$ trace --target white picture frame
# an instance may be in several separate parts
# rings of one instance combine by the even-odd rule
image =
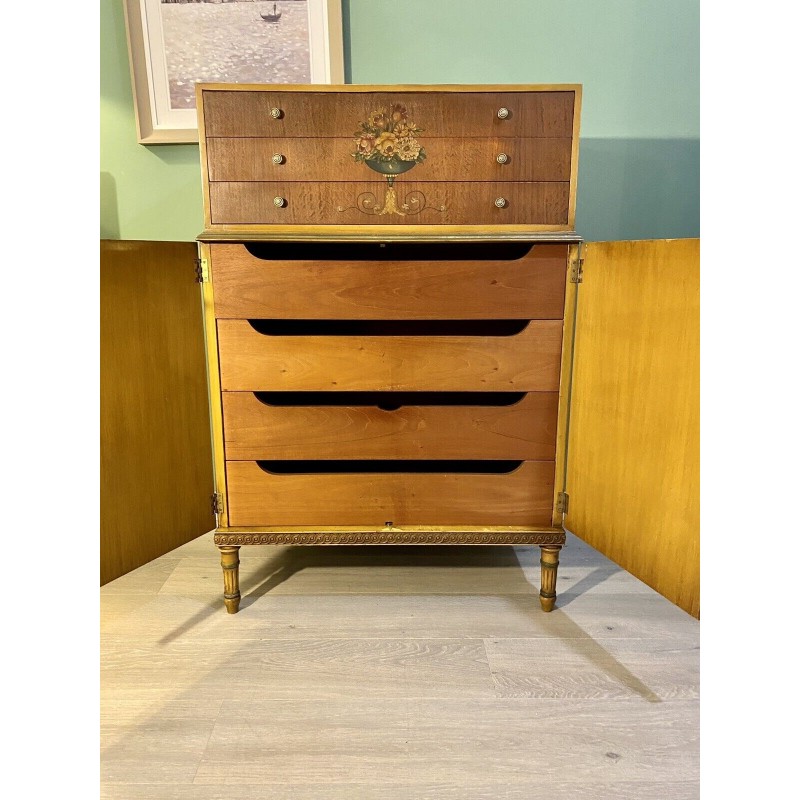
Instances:
[[[196,108],[174,108],[171,103],[161,10],[162,0],[124,0],[125,15],[138,143],[147,145],[156,144],[198,143]],[[296,13],[291,7],[295,2],[306,6],[308,17],[308,44],[310,59],[310,81],[306,77],[301,83],[344,84],[344,68],[341,0],[279,0],[277,5]],[[273,0],[233,0],[244,11],[252,12],[254,24],[258,24],[261,10],[268,12],[273,9]],[[206,70],[203,82],[237,82],[224,74],[215,75]],[[261,74],[251,82],[268,83],[288,83],[284,76],[272,78],[269,74]]]

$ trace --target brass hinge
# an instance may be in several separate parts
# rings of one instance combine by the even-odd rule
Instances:
[[[199,258],[195,260],[195,266],[196,282],[201,283],[208,282],[209,278],[207,258]]]
[[[570,282],[576,284],[582,283],[583,279],[583,274],[584,258],[581,256],[577,256],[572,262],[570,268]]]
[[[222,514],[223,508],[223,497],[222,493],[216,492],[212,494],[211,499],[212,512],[216,515]]]
[[[568,513],[569,499],[569,495],[565,492],[559,492],[557,496],[557,500],[556,509],[558,513],[566,514]]]

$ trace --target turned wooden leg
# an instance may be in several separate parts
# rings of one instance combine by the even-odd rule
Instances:
[[[541,555],[540,563],[541,565],[541,578],[540,601],[542,608],[545,612],[549,612],[553,609],[556,598],[556,585],[560,546],[548,545],[540,545]]]
[[[219,549],[221,553],[221,563],[223,571],[224,587],[224,601],[228,613],[233,614],[238,612],[241,597],[239,589],[239,546],[220,546]]]

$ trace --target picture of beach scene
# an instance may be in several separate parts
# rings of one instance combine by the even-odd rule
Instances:
[[[197,0],[164,0],[160,3],[171,109],[195,109],[195,82],[270,83],[311,83],[308,6],[307,0]]]

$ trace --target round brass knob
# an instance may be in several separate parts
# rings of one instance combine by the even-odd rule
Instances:
[[[497,112],[497,117],[500,119],[504,119],[508,118],[510,114],[509,109],[504,107],[500,107]]]
[[[286,205],[286,199],[280,196],[276,196],[273,201],[274,205],[279,208],[287,206]]]
[[[283,113],[282,109],[276,107],[270,108],[270,116],[274,119],[278,119],[282,117]]]
[[[506,199],[502,197],[498,197],[494,202],[495,206],[498,208],[502,208],[506,207],[507,203]]]
[[[508,162],[509,158],[507,154],[503,153],[499,153],[496,158],[497,163],[502,164],[504,164]]]
[[[272,155],[272,164],[279,165],[285,162],[285,157],[281,154],[277,153]]]

